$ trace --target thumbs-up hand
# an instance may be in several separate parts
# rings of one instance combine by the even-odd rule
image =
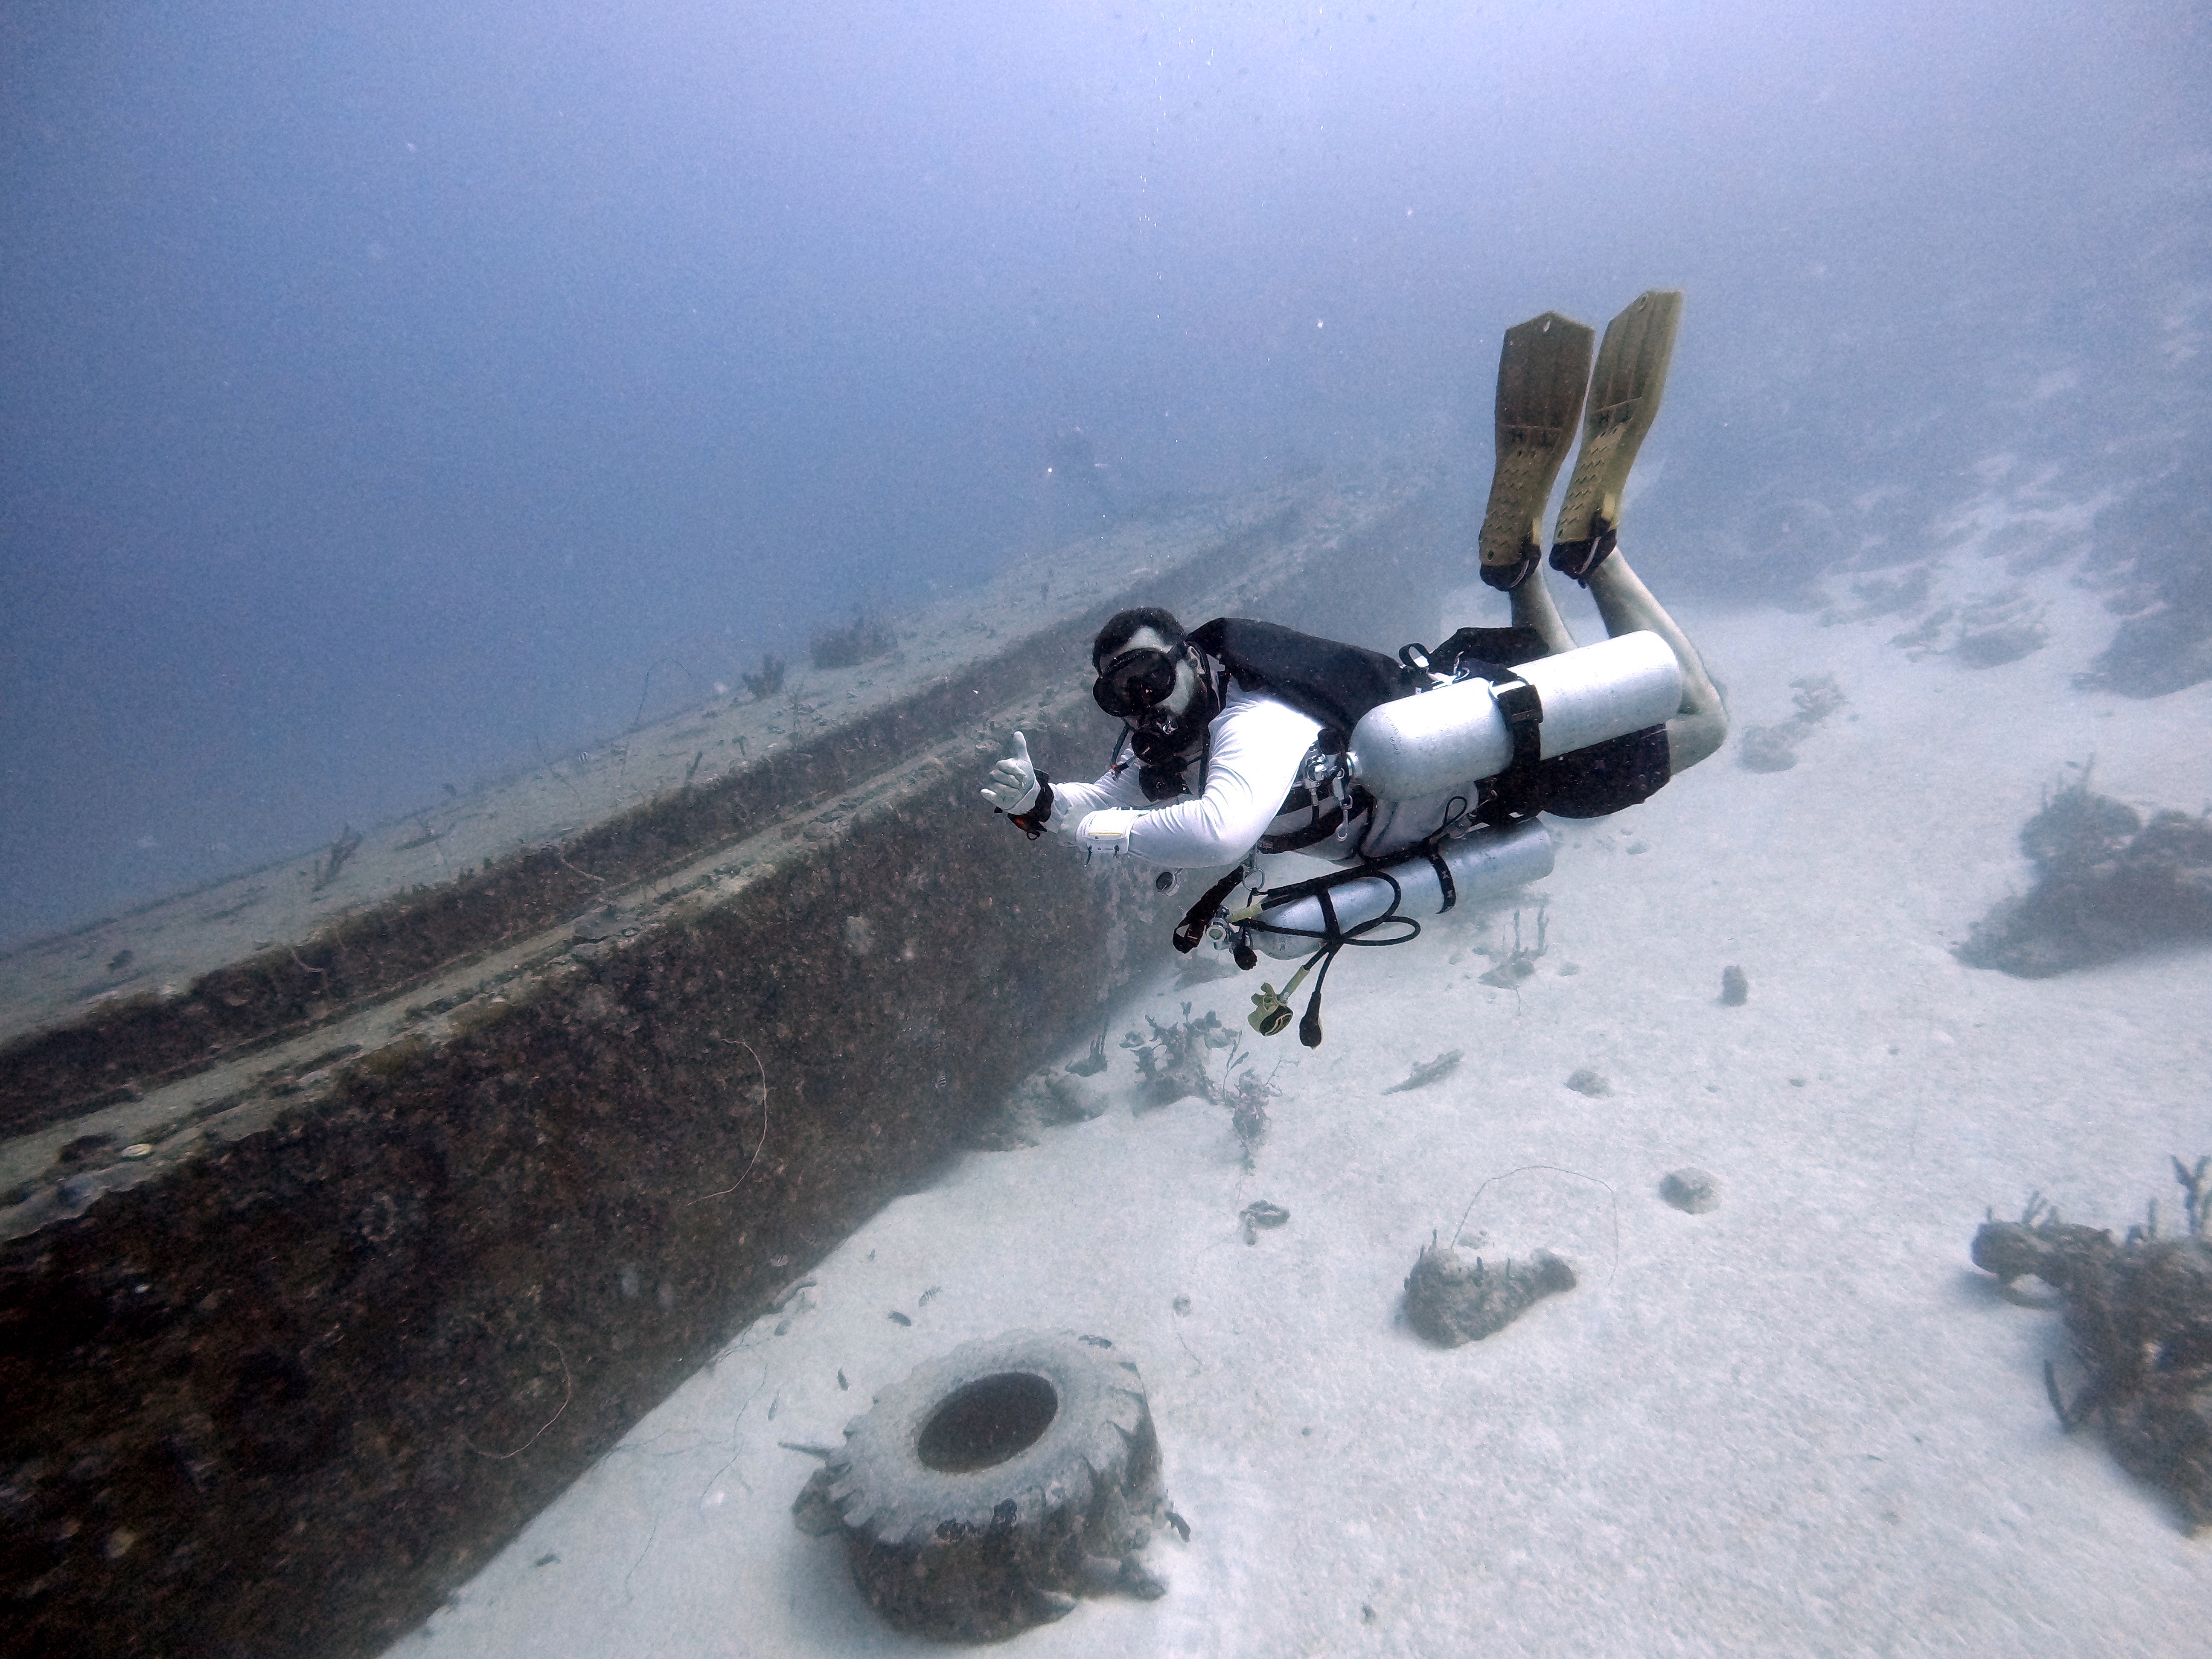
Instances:
[[[1024,733],[1018,731],[1012,734],[1011,753],[996,763],[980,793],[995,808],[1015,817],[1030,811],[1036,803],[1039,793],[1038,781]]]

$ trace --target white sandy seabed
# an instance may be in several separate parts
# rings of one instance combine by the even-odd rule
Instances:
[[[1109,1112],[1022,1150],[970,1154],[935,1188],[895,1201],[817,1267],[812,1287],[742,1334],[573,1486],[396,1653],[471,1655],[863,1655],[942,1650],[884,1627],[853,1588],[839,1541],[795,1531],[788,1505],[817,1462],[780,1443],[833,1444],[876,1390],[964,1340],[1037,1326],[1104,1334],[1140,1368],[1188,1543],[1164,1533],[1148,1558],[1172,1587],[1163,1600],[1098,1599],[1009,1644],[1025,1655],[2161,1654],[2212,1652],[2212,1540],[2191,1540],[2166,1500],[2120,1470],[2091,1431],[2061,1434],[2040,1377],[2047,1358],[2075,1383],[2057,1311],[2004,1296],[1966,1257],[1974,1227],[2042,1192],[2069,1218],[2117,1227],[2179,1206],[2167,1158],[2212,1151],[2212,951],[2173,951],[2033,982],[1960,965],[1950,950],[1996,899],[2028,881],[2018,829],[2094,756],[2094,786],[2138,807],[2204,811],[2212,785],[2212,684],[2144,702],[2074,686],[2113,623],[2056,568],[2027,579],[2051,641],[2026,659],[1983,671],[1898,647],[1899,617],[1832,625],[1769,611],[1685,613],[1729,694],[1737,730],[1790,717],[1793,680],[1832,673],[1849,702],[1802,743],[1794,770],[1751,773],[1730,748],[1639,808],[1595,825],[1558,824],[1558,870],[1519,903],[1525,944],[1545,898],[1545,953],[1516,990],[1479,980],[1513,944],[1513,905],[1437,922],[1407,947],[1348,953],[1329,980],[1321,1049],[1270,1040],[1257,1064],[1284,1059],[1270,1132],[1249,1173],[1224,1108],[1197,1099],[1137,1114],[1131,1057],[1109,1045]],[[1491,1256],[1553,1249],[1581,1279],[1488,1340],[1443,1352],[1404,1327],[1401,1287],[1421,1247],[1462,1220]],[[1121,1025],[1213,1010],[1241,1033],[1249,979],[1175,989],[1172,967]],[[1693,1217],[1660,1200],[1659,1176],[1685,1164],[1719,1176],[1721,1206]],[[2002,567],[1970,556],[1939,572],[1939,594],[1967,599],[2008,585]],[[1385,1095],[1414,1065],[1455,1048],[1466,1059],[1441,1082]],[[1290,1223],[1246,1243],[1238,1212],[1260,1198],[1287,1207]],[[1747,975],[1746,1005],[1718,1000],[1727,964]],[[1610,1084],[1596,1097],[1565,1086],[1586,1067]],[[1008,859],[1067,854],[1009,838]]]

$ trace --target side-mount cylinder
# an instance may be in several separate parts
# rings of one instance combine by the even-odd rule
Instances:
[[[1378,705],[1361,720],[1350,738],[1352,776],[1380,799],[1403,800],[1431,797],[1504,771],[1514,758],[1511,733],[1488,683],[1473,678]],[[1601,642],[1524,663],[1514,671],[1536,690],[1541,704],[1540,754],[1547,758],[1661,723],[1679,711],[1682,692],[1680,667],[1668,644],[1655,633],[1639,629]]]
[[[1481,830],[1443,843],[1438,850],[1452,875],[1454,903],[1478,902],[1550,875],[1554,862],[1552,842],[1541,822],[1531,818],[1504,830]],[[1425,919],[1449,908],[1435,868],[1425,853],[1418,851],[1400,856],[1383,866],[1390,878],[1350,871],[1326,878],[1339,928],[1348,928],[1386,915]],[[1251,943],[1271,957],[1292,960],[1312,953],[1325,942],[1326,919],[1319,899],[1304,895],[1271,902],[1264,893]]]

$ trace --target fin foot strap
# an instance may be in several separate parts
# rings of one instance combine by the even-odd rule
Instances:
[[[1585,406],[1595,337],[1589,327],[1555,313],[1547,313],[1507,330],[1500,350],[1494,416],[1495,466],[1478,544],[1480,576],[1492,588],[1510,592],[1522,585],[1542,561],[1540,520]]]

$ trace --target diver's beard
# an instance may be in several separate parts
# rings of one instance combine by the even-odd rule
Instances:
[[[1205,726],[1193,726],[1182,717],[1157,712],[1154,717],[1131,732],[1131,747],[1139,763],[1137,779],[1147,800],[1157,805],[1172,800],[1188,793],[1187,770],[1204,752]]]
[[[1184,793],[1184,770],[1203,756],[1210,722],[1220,711],[1220,698],[1193,653],[1188,665],[1193,672],[1182,681],[1188,689],[1180,698],[1180,709],[1156,705],[1130,731],[1130,745],[1141,767],[1140,778],[1148,799],[1158,802]]]
[[[1194,674],[1179,710],[1163,706],[1152,708],[1132,731],[1132,749],[1144,764],[1156,768],[1176,767],[1199,757],[1206,731],[1220,706],[1209,683],[1202,674]]]

